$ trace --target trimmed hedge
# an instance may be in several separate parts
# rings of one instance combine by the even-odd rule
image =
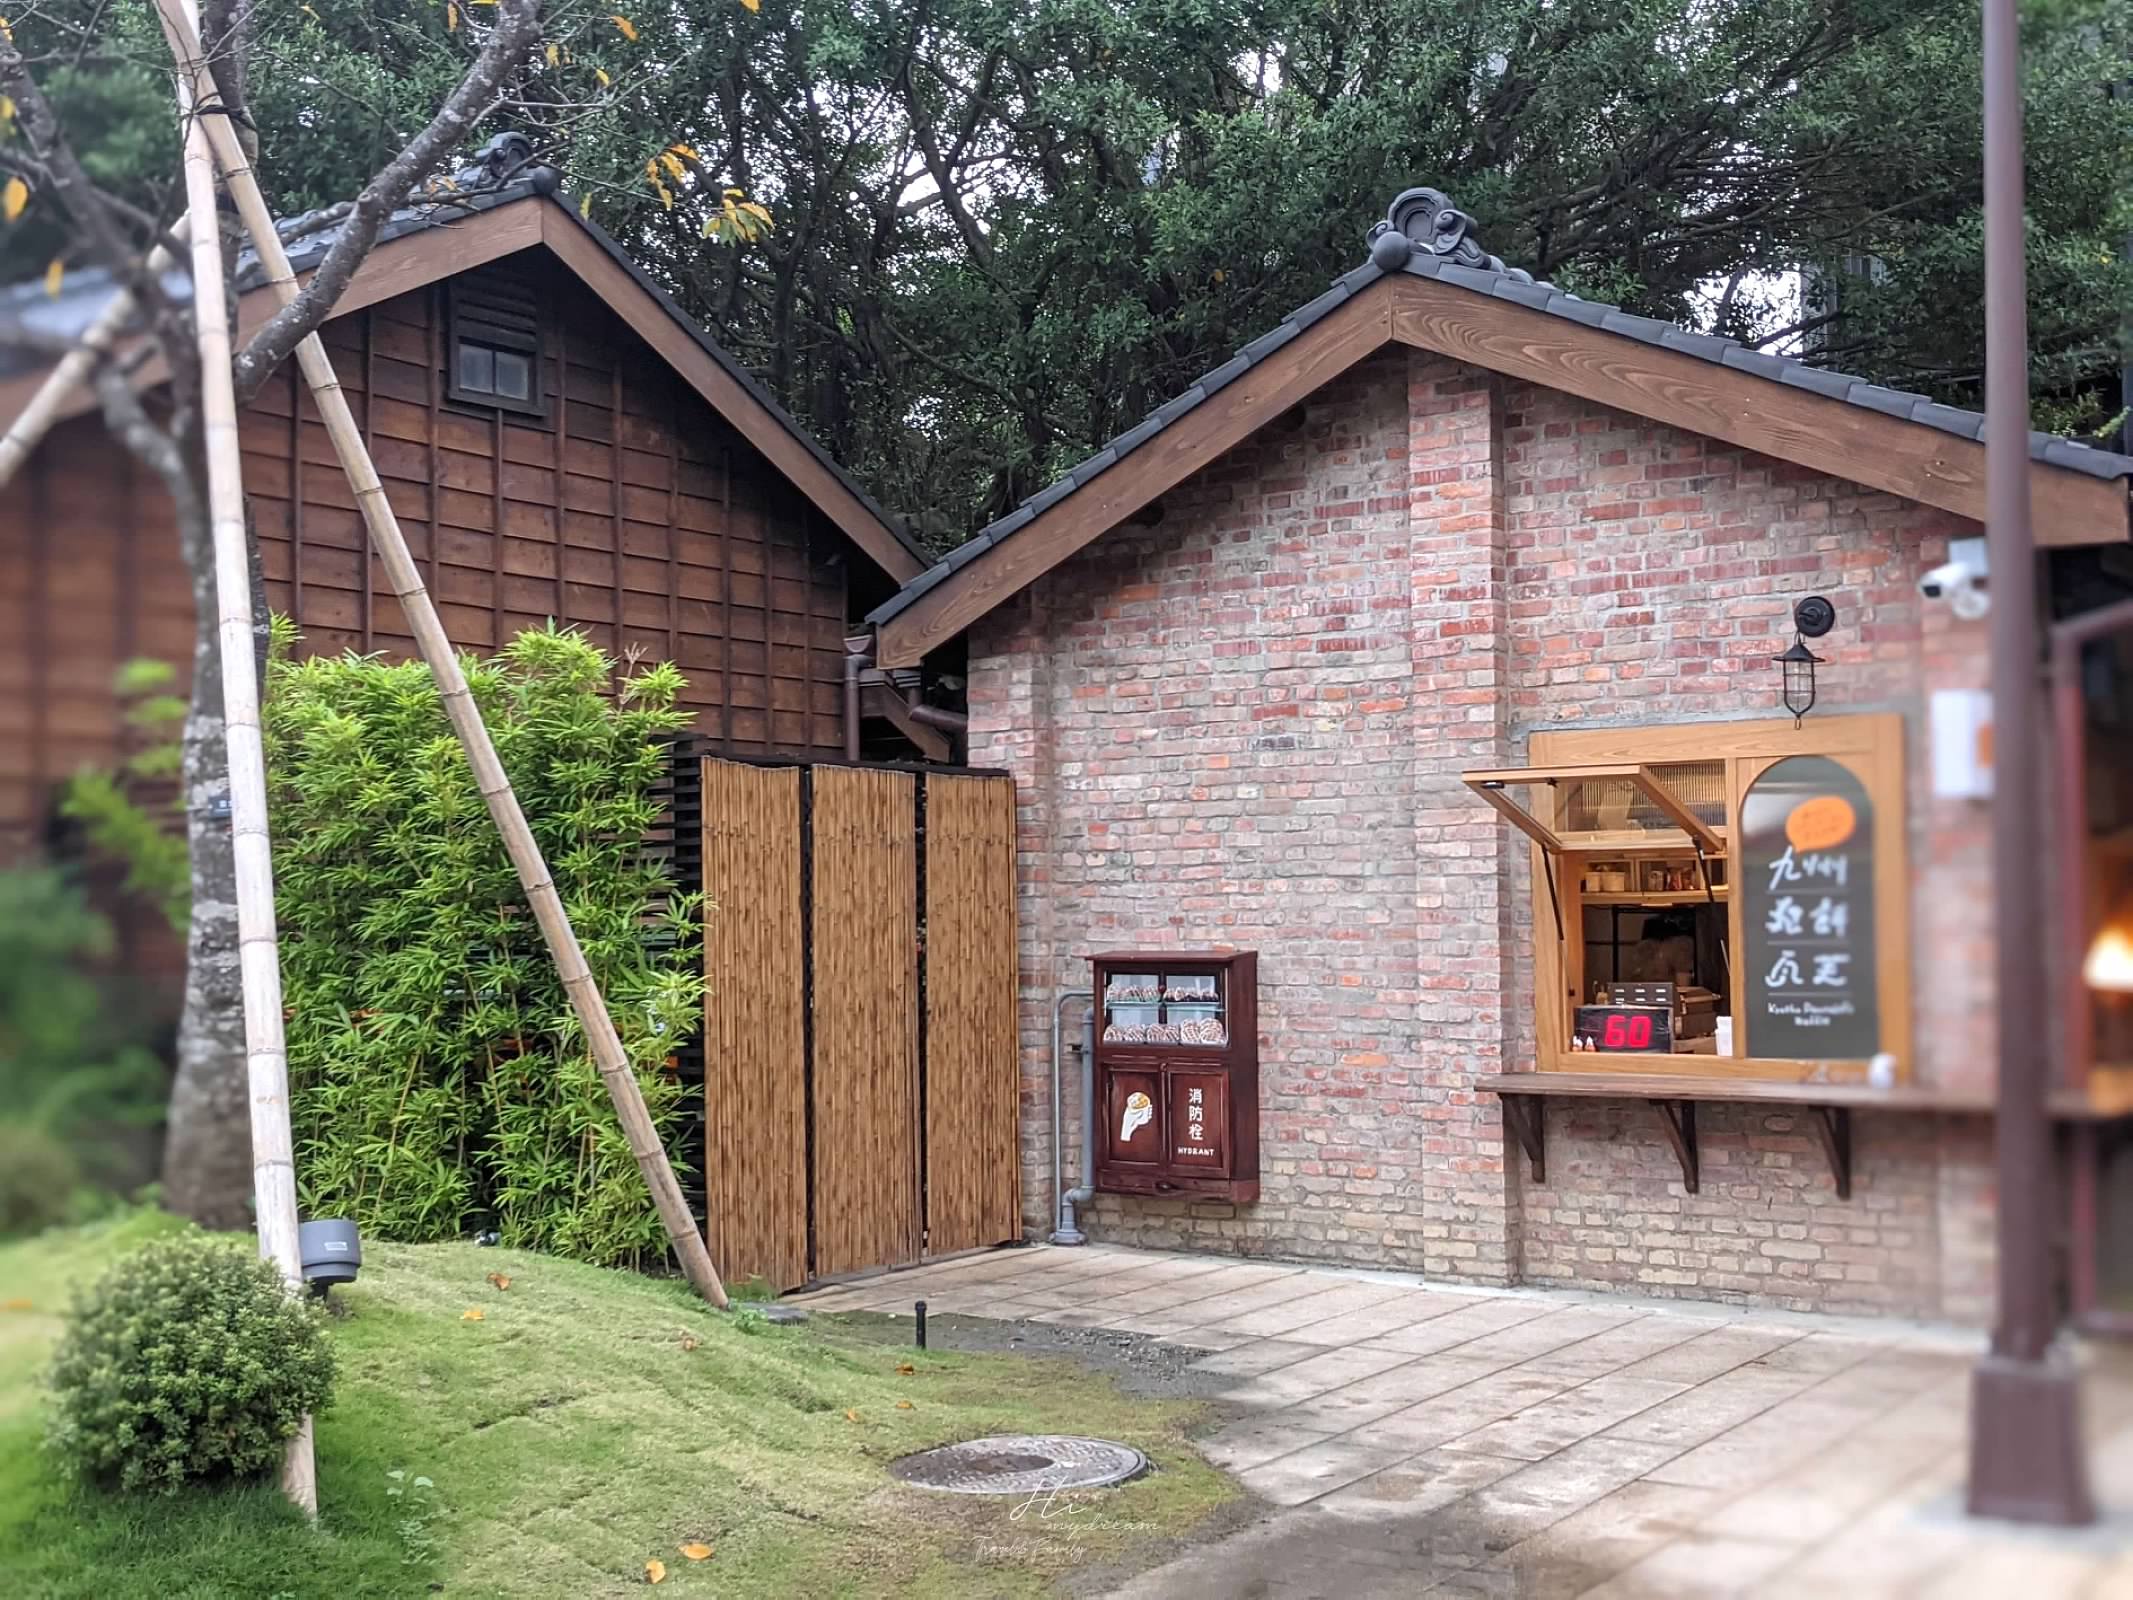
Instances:
[[[256,1476],[274,1468],[304,1415],[326,1406],[336,1367],[317,1308],[291,1294],[275,1269],[244,1249],[194,1232],[150,1245],[114,1266],[75,1307],[50,1372],[55,1407],[49,1445],[67,1466],[105,1487],[173,1493],[190,1483]]]

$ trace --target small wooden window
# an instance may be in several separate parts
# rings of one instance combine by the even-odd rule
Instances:
[[[539,416],[546,413],[541,379],[542,347],[539,307],[531,283],[491,271],[452,280],[449,287],[450,349],[447,392],[452,401]]]
[[[1536,1064],[1541,1070],[1635,1072],[1843,1081],[1864,1079],[1874,1054],[1893,1055],[1899,1080],[1911,1075],[1911,1031],[1902,718],[1885,715],[1749,723],[1538,733],[1531,740],[1532,767],[1465,772],[1468,787],[1534,843]]]

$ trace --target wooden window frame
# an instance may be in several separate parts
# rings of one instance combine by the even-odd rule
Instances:
[[[485,293],[501,300],[506,292],[483,283],[464,285],[456,279],[447,284],[447,301],[445,394],[456,405],[488,411],[500,411],[539,421],[547,420],[548,410],[544,373],[543,323],[537,293],[530,285],[524,288],[532,326],[522,327],[488,312],[476,299]],[[462,388],[459,378],[461,344],[469,342],[526,356],[531,370],[531,396],[523,400],[489,391]]]
[[[1865,1082],[1870,1064],[1864,1060],[1612,1052],[1599,1056],[1568,1049],[1572,1013],[1583,991],[1583,940],[1569,937],[1583,923],[1582,856],[1684,848],[1690,836],[1650,833],[1631,846],[1616,835],[1557,837],[1552,849],[1539,835],[1550,831],[1496,791],[1479,785],[1573,777],[1625,777],[1669,764],[1723,761],[1726,773],[1727,823],[1721,838],[1726,865],[1727,949],[1735,965],[1724,999],[1741,1045],[1748,1041],[1740,1006],[1743,881],[1738,854],[1741,801],[1752,783],[1776,762],[1796,755],[1824,756],[1847,768],[1864,786],[1874,808],[1876,992],[1883,1052],[1894,1056],[1898,1083],[1914,1077],[1905,731],[1900,713],[1810,718],[1797,729],[1790,720],[1547,731],[1531,735],[1531,767],[1465,773],[1470,785],[1531,840],[1536,1066],[1540,1072],[1608,1073],[1842,1083]],[[1550,884],[1558,898],[1564,936],[1558,940]]]
[[[1671,843],[1664,831],[1642,830],[1604,835],[1579,834],[1563,837],[1531,810],[1517,807],[1502,791],[1514,786],[1607,780],[1628,782],[1679,829],[1682,841],[1712,857],[1725,853],[1725,837],[1697,819],[1665,786],[1649,762],[1617,762],[1474,771],[1462,774],[1469,787],[1544,850],[1558,854],[1569,852],[1617,852],[1665,846]]]

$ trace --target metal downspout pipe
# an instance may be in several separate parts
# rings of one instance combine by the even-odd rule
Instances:
[[[1069,1246],[1086,1244],[1086,1236],[1077,1226],[1075,1207],[1086,1204],[1093,1197],[1094,1051],[1095,1015],[1093,992],[1084,988],[1058,991],[1054,1005],[1051,1068],[1053,1167],[1056,1225],[1048,1240],[1051,1244]],[[1081,1063],[1082,1112],[1081,1181],[1077,1188],[1065,1189],[1063,1105],[1061,1069],[1063,1050],[1063,1017],[1067,1005],[1078,998],[1090,1004],[1084,1024]]]
[[[847,652],[844,663],[843,701],[844,709],[844,754],[847,761],[856,762],[861,759],[861,729],[862,715],[861,676],[872,659],[874,645],[873,636],[869,634],[847,636],[845,641]]]

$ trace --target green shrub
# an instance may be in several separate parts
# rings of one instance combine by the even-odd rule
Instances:
[[[0,1123],[0,1238],[33,1233],[67,1219],[74,1194],[83,1180],[78,1164],[65,1145],[37,1127]]]
[[[193,1232],[150,1245],[115,1265],[74,1308],[50,1375],[55,1407],[50,1446],[70,1468],[107,1487],[172,1492],[189,1483],[260,1474],[274,1467],[304,1414],[323,1408],[331,1393],[335,1362],[317,1309],[288,1292],[276,1270],[241,1248]]]
[[[378,1236],[422,1242],[494,1225],[505,1242],[606,1265],[661,1256],[666,1238],[536,926],[425,667],[353,656],[290,661],[285,624],[270,672],[266,719],[298,1172],[308,1214],[353,1216]],[[680,893],[642,843],[658,819],[668,737],[688,720],[673,704],[684,679],[671,665],[653,666],[615,685],[615,664],[577,633],[542,629],[521,634],[493,661],[467,661],[469,680],[603,992],[658,1129],[671,1149],[683,1099],[667,1059],[701,1024],[700,896]]]

